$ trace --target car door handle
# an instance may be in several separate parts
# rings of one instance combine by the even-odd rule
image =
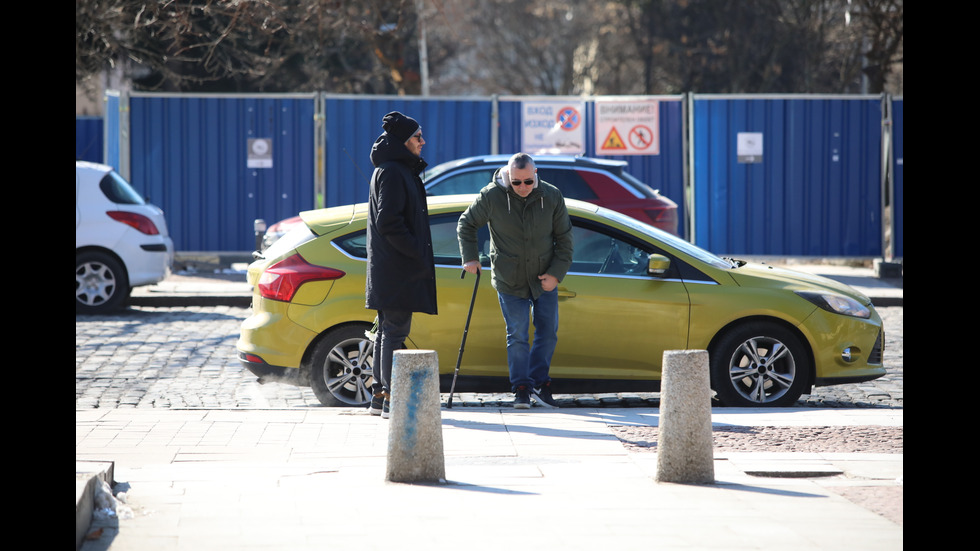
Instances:
[[[559,287],[558,290],[558,298],[574,298],[576,295],[576,293],[565,288]]]

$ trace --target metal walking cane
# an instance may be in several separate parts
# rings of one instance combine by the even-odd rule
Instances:
[[[450,395],[447,404],[448,409],[452,408],[453,395],[457,378],[460,368],[461,361],[475,301],[479,284],[482,269],[478,267],[476,274],[476,279],[465,325],[463,333],[457,361],[450,391]],[[461,279],[465,278],[466,271],[462,270],[461,275]]]

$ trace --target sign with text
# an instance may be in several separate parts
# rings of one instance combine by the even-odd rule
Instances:
[[[247,168],[272,168],[272,140],[267,138],[247,139]]]
[[[522,102],[522,151],[531,154],[561,154],[576,155],[585,153],[585,104],[583,100],[576,98],[570,100],[528,101]]]
[[[600,155],[659,155],[659,101],[647,99],[596,100],[595,105],[595,134],[596,152]]]
[[[742,132],[737,133],[737,163],[761,163],[763,156],[763,133]]]

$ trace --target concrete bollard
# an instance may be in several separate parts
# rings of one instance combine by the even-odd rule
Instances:
[[[445,468],[441,419],[441,408],[437,352],[430,350],[399,350],[394,352],[393,359],[386,480],[396,482],[445,482]]]
[[[714,483],[713,446],[711,424],[711,397],[708,352],[704,350],[666,350],[663,356],[663,368],[660,398],[660,412],[657,469],[655,480],[659,482],[694,483]]]

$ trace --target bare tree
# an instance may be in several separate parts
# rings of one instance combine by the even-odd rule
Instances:
[[[386,93],[417,93],[419,89],[415,35],[417,16],[412,0],[368,0],[355,3],[338,0],[248,1],[191,0],[151,2],[128,0],[79,0],[76,4],[76,82],[80,82],[104,70],[121,65],[127,67],[137,88],[182,91],[297,91],[326,90]]]
[[[851,20],[857,25],[863,55],[866,61],[861,69],[868,81],[868,92],[873,93],[883,92],[894,68],[903,64],[903,0],[852,0]]]
[[[645,93],[674,93],[688,91],[711,93],[769,92],[820,93],[856,92],[863,50],[862,35],[867,24],[881,31],[877,35],[882,46],[871,51],[881,51],[876,67],[886,76],[896,59],[888,53],[896,43],[901,48],[901,0],[854,0],[862,6],[862,17],[870,21],[851,27],[847,24],[849,0],[622,0],[625,21],[641,61]],[[884,22],[870,15],[888,13]]]
[[[521,0],[445,0],[432,2],[438,6],[437,14],[430,19],[432,35],[454,46],[454,58],[441,63],[435,86],[446,92],[476,91],[480,93],[565,95],[583,92],[583,75],[593,70],[595,50],[594,44],[600,30],[596,24],[596,14],[602,14],[601,5],[587,0],[539,0],[532,2]]]
[[[123,71],[135,89],[177,91],[301,92],[306,91],[413,95],[421,93],[420,52],[424,46],[434,94],[643,94],[767,92],[813,93],[883,91],[902,62],[903,0],[491,0],[159,0],[77,0],[76,5],[76,83],[83,83],[107,70]],[[427,29],[422,45],[421,22]]]

